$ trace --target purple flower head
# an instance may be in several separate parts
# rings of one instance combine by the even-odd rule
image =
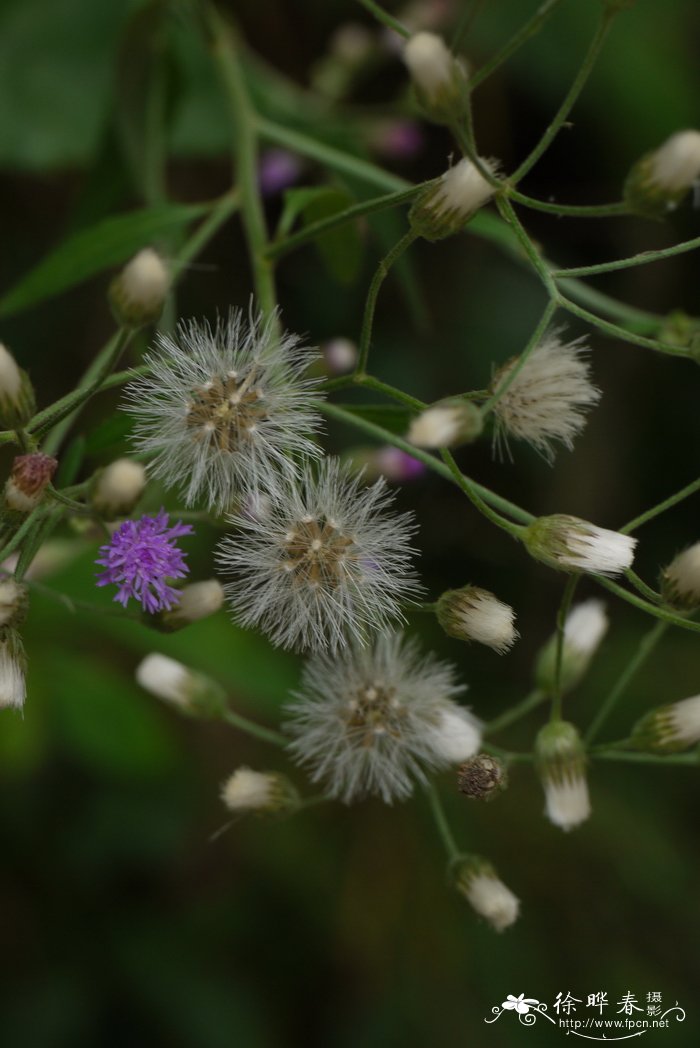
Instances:
[[[299,178],[302,172],[302,163],[298,156],[286,150],[280,149],[268,149],[261,154],[258,171],[258,181],[262,195],[266,197],[274,196],[295,183]]]
[[[189,570],[184,561],[185,554],[174,544],[174,539],[192,533],[192,526],[179,523],[169,528],[169,515],[162,509],[156,516],[143,515],[138,521],[127,520],[114,532],[110,543],[100,548],[101,557],[95,562],[107,569],[97,577],[97,586],[116,584],[119,589],[114,599],[126,607],[131,596],[140,601],[144,610],[152,614],[161,610],[169,610],[180,602],[180,593],[164,580],[184,577]]]

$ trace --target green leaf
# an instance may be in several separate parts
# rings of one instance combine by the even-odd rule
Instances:
[[[323,234],[316,239],[315,243],[330,273],[339,283],[350,284],[357,276],[362,263],[363,245],[356,222],[349,222],[344,225]],[[329,188],[310,201],[303,209],[304,217],[309,224],[335,215],[345,210],[356,202],[350,195],[342,191]]]
[[[106,219],[66,240],[45,258],[0,299],[0,317],[10,316],[57,294],[104,270],[124,262],[140,249],[151,244],[167,231],[187,224],[209,211],[209,204],[192,205],[164,205],[131,212]]]

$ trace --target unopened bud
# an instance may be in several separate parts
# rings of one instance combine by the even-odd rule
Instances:
[[[665,602],[682,611],[690,611],[700,606],[700,541],[676,556],[661,572],[661,593]]]
[[[410,38],[404,47],[404,60],[412,78],[418,100],[428,117],[438,123],[449,124],[460,120],[466,112],[468,97],[467,70],[465,64],[453,56],[440,36],[429,32],[418,32]]]
[[[443,761],[451,763],[460,763],[473,755],[480,749],[482,734],[482,722],[468,710],[450,703],[441,710],[428,742],[434,753]]]
[[[137,253],[112,282],[109,291],[110,302],[118,321],[126,327],[137,328],[156,322],[160,317],[171,283],[170,275],[166,264],[157,252],[151,248],[146,248]]]
[[[221,797],[224,804],[231,812],[254,812],[272,814],[294,811],[299,805],[299,797],[295,788],[285,776],[275,772],[260,772],[244,767],[239,767],[222,786]]]
[[[564,628],[559,684],[560,693],[565,693],[575,687],[584,676],[608,628],[609,623],[603,602],[594,598],[574,607],[567,617]],[[542,649],[538,657],[535,673],[537,687],[548,694],[555,692],[556,680],[556,658],[558,639],[556,633],[548,641]]]
[[[14,627],[20,625],[26,616],[28,605],[28,592],[27,587],[8,576],[0,577],[0,630],[10,626]]]
[[[16,429],[24,427],[35,412],[35,398],[31,383],[26,373],[19,368],[14,358],[4,344],[0,343],[0,429]]]
[[[682,751],[700,742],[700,696],[696,696],[659,707],[651,711],[638,721],[631,734],[630,743],[633,748],[656,753],[670,753]]]
[[[55,458],[39,453],[31,453],[15,457],[10,476],[5,487],[5,504],[8,509],[23,514],[29,513],[38,506],[42,499],[45,490],[55,473],[58,463]]]
[[[675,209],[700,176],[700,130],[685,130],[674,134],[660,147],[644,156],[632,167],[624,187],[624,199],[629,208],[637,213],[659,218],[669,211]]]
[[[23,644],[19,633],[13,628],[8,626],[0,630],[0,708],[10,708],[21,709],[24,705],[26,694],[25,676],[27,663]]]
[[[115,461],[96,474],[91,497],[92,504],[99,515],[108,520],[113,520],[121,516],[128,516],[137,504],[146,486],[146,470],[142,464],[132,459],[122,458]]]
[[[209,579],[187,585],[181,590],[179,603],[171,609],[160,613],[158,617],[164,629],[169,632],[178,630],[187,626],[194,622],[216,613],[222,607],[224,599],[224,589],[216,579]]]
[[[139,685],[155,696],[176,707],[182,712],[193,716],[210,717],[219,715],[225,708],[226,700],[224,690],[215,682],[201,674],[164,655],[153,653],[145,658],[137,667],[136,678]]]
[[[501,932],[514,923],[519,913],[519,900],[499,878],[492,864],[485,859],[478,856],[469,856],[463,860],[455,870],[455,886],[469,903],[477,914],[485,919],[496,931]]]
[[[449,399],[435,404],[423,412],[412,421],[406,438],[418,447],[432,449],[447,447],[453,447],[472,442],[479,437],[483,429],[483,417],[478,407],[469,401],[461,399]]]
[[[447,634],[461,640],[482,643],[502,654],[509,650],[519,635],[514,625],[515,614],[512,608],[499,600],[490,592],[475,586],[465,586],[460,589],[447,591],[438,599],[436,614],[440,624]]]
[[[546,815],[553,824],[567,831],[577,826],[588,818],[591,811],[585,769],[585,752],[578,732],[574,725],[561,721],[553,721],[542,728],[537,737],[535,745],[536,767],[545,792],[546,806]]]
[[[321,348],[323,360],[329,374],[334,375],[346,374],[355,368],[358,358],[358,352],[356,344],[349,339],[339,337],[326,342]]]
[[[464,762],[458,769],[457,780],[459,791],[472,799],[492,800],[506,788],[508,780],[506,768],[498,759],[488,754],[481,753]]]
[[[409,213],[409,220],[415,233],[431,242],[459,233],[469,220],[494,194],[496,189],[469,159],[464,158],[427,187],[414,203]],[[493,175],[496,169],[491,162],[481,159],[480,164]]]
[[[631,567],[637,540],[627,535],[599,527],[579,518],[562,514],[538,518],[525,528],[522,537],[531,556],[556,569],[572,572],[585,572],[607,576],[613,576],[622,573]]]

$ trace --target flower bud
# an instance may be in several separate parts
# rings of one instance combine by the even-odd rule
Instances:
[[[599,527],[574,516],[559,514],[537,519],[525,529],[522,537],[528,551],[534,558],[556,569],[573,572],[585,572],[607,576],[613,576],[622,573],[631,567],[637,540],[627,535]]]
[[[682,611],[690,611],[700,606],[700,542],[695,544],[676,556],[667,567],[662,570],[660,582],[661,593],[665,602]]]
[[[700,742],[700,696],[695,696],[677,702],[659,707],[651,711],[638,721],[631,734],[630,742],[633,748],[662,754],[682,751]]]
[[[58,466],[57,459],[40,453],[31,453],[15,457],[10,476],[5,487],[5,504],[8,509],[23,514],[29,513],[38,506],[42,499],[45,489],[50,482]]]
[[[354,369],[357,363],[358,353],[356,344],[349,339],[340,337],[327,341],[321,348],[323,360],[329,374],[334,375],[346,374]]]
[[[463,761],[475,754],[481,745],[481,722],[467,710],[451,704],[440,712],[438,721],[428,741],[431,748],[441,761],[456,763]]]
[[[458,769],[457,780],[459,791],[470,798],[491,801],[507,787],[508,777],[505,766],[496,758],[488,754],[481,753],[465,761]]]
[[[607,630],[609,624],[603,601],[591,599],[572,609],[565,621],[559,686],[560,692],[565,693],[575,687],[583,677]],[[556,656],[558,641],[557,634],[554,634],[543,647],[538,657],[535,673],[537,687],[549,695],[555,690]]]
[[[414,231],[420,236],[430,241],[435,241],[459,233],[475,212],[493,196],[496,190],[469,159],[463,158],[429,186],[416,200],[409,213],[409,220]],[[480,164],[494,175],[495,171],[494,164],[481,158]]]
[[[146,486],[146,471],[142,464],[132,459],[122,458],[115,461],[96,474],[91,496],[92,505],[101,516],[108,520],[130,515],[140,498]]]
[[[14,627],[20,625],[26,616],[28,605],[28,592],[27,587],[8,576],[0,577],[0,631],[9,626]]]
[[[496,931],[501,932],[514,923],[519,913],[519,900],[500,880],[494,867],[486,860],[478,856],[470,856],[459,865],[455,872],[455,887],[466,899],[478,915],[484,918]]]
[[[35,411],[35,398],[31,383],[26,373],[19,368],[14,358],[4,344],[0,343],[0,429],[16,429],[24,427],[31,418]]]
[[[18,632],[13,627],[5,627],[0,632],[0,708],[10,708],[21,709],[24,705],[26,694],[25,674],[26,670],[26,658],[22,641]]]
[[[553,824],[567,831],[577,826],[588,818],[591,812],[585,770],[585,752],[578,732],[574,725],[561,721],[553,721],[542,728],[537,737],[535,745],[536,767],[545,792],[546,804],[546,815]]]
[[[439,623],[448,635],[464,641],[475,641],[488,646],[499,653],[505,653],[513,644],[519,635],[514,625],[515,614],[512,608],[499,600],[490,592],[475,586],[468,585],[460,589],[447,591],[438,599],[436,612]]]
[[[700,130],[685,130],[674,134],[658,149],[645,155],[632,167],[624,187],[624,199],[629,208],[637,213],[658,218],[671,210],[675,209],[700,176]]]
[[[468,400],[452,399],[439,402],[429,408],[412,421],[407,437],[409,441],[419,447],[432,449],[446,447],[453,447],[472,442],[479,437],[483,429],[483,419],[479,408]]]
[[[137,666],[136,679],[140,686],[155,696],[176,707],[182,712],[194,716],[207,717],[219,715],[225,708],[226,700],[224,691],[217,683],[168,657],[154,652],[148,656]]]
[[[450,52],[441,37],[429,32],[418,32],[409,39],[404,48],[404,60],[412,79],[418,100],[428,117],[438,123],[449,124],[461,119],[466,111],[468,90],[466,65]]]
[[[159,618],[166,631],[176,631],[194,622],[216,613],[222,607],[224,599],[224,589],[216,579],[209,579],[187,585],[180,592],[180,601],[176,606],[169,610],[161,612]]]
[[[285,776],[275,772],[258,772],[246,767],[240,767],[230,776],[222,786],[221,797],[224,804],[232,812],[282,813],[291,811],[299,807],[299,797],[297,791]]]
[[[137,328],[156,322],[160,317],[171,283],[170,275],[166,264],[157,252],[151,248],[146,248],[137,253],[112,282],[109,291],[110,303],[119,322],[126,327]]]

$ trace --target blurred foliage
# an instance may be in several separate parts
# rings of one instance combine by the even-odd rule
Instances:
[[[287,822],[240,820],[212,841],[227,818],[218,800],[219,783],[237,764],[281,768],[281,755],[218,725],[183,720],[138,691],[132,675],[139,658],[154,648],[217,677],[229,688],[234,708],[272,724],[299,675],[299,660],[232,626],[224,614],[170,637],[110,614],[110,596],[92,585],[97,538],[35,587],[25,638],[30,658],[29,697],[23,718],[4,713],[0,727],[1,921],[3,932],[0,1044],[33,1048],[142,1045],[157,1048],[436,1046],[456,1042],[510,1048],[536,1036],[542,1045],[560,1043],[562,1031],[524,1032],[508,1015],[489,1028],[482,1021],[508,992],[553,1001],[555,994],[660,990],[689,1010],[675,1043],[696,1043],[698,1034],[697,772],[597,763],[590,774],[595,817],[569,837],[541,819],[541,790],[528,769],[515,769],[510,790],[493,805],[479,806],[452,793],[448,808],[461,843],[490,857],[524,904],[521,920],[499,938],[444,883],[443,858],[423,797],[399,808],[322,806]],[[188,3],[99,0],[4,0],[0,7],[0,153],[4,246],[0,266],[3,293],[82,235],[96,254],[73,267],[61,295],[3,320],[2,337],[31,371],[43,405],[67,391],[111,331],[104,269],[156,235],[175,248],[169,217],[227,191],[228,118]],[[468,473],[531,509],[570,512],[616,526],[697,476],[697,369],[595,336],[593,369],[605,395],[572,456],[562,453],[553,471],[525,447],[514,448],[515,462],[494,463],[487,446],[463,454]],[[533,279],[481,238],[465,237],[439,245],[420,244],[380,298],[375,337],[376,373],[427,400],[488,382],[492,365],[519,351],[542,306]],[[698,122],[700,5],[692,0],[640,0],[620,21],[567,130],[528,181],[528,192],[579,202],[614,200],[632,160],[676,129]],[[529,562],[447,485],[430,477],[399,493],[421,522],[422,572],[432,594],[469,580],[489,587],[517,608],[522,639],[508,660],[447,640],[427,617],[412,623],[436,649],[460,665],[476,712],[488,718],[526,692],[533,655],[552,629],[562,579]],[[251,47],[246,69],[262,113],[370,158],[369,121],[408,106],[401,62],[392,55],[374,64],[340,113],[306,89],[335,29],[350,20],[374,27],[368,12],[347,0],[228,3]],[[480,91],[475,119],[483,151],[509,166],[533,144],[566,90],[596,18],[596,1],[566,0],[546,28]],[[402,226],[397,212],[342,230],[342,252],[303,249],[280,262],[280,294],[286,325],[314,340],[357,335],[362,302],[377,259]],[[699,234],[697,211],[687,205],[664,225],[629,219],[585,222],[528,214],[528,227],[560,264],[601,261]],[[190,267],[170,315],[207,315],[247,301],[251,288],[243,240],[234,218]],[[695,638],[671,632],[608,727],[615,739],[642,710],[699,691]],[[693,257],[600,278],[600,286],[645,309],[698,311]],[[589,678],[570,702],[571,716],[586,724],[649,624],[625,605],[612,605],[613,629]],[[537,0],[484,0],[462,44],[478,66],[534,10]],[[644,529],[639,571],[646,577],[697,536],[697,497]],[[114,392],[86,410],[76,430],[85,473],[127,449],[121,415],[104,422]],[[311,220],[372,189],[308,160],[296,205]],[[392,168],[410,181],[440,173],[452,146],[439,130],[425,127],[425,149]],[[167,216],[116,246],[90,229],[114,230],[125,213]],[[215,529],[202,527],[189,547],[193,578],[210,575]],[[146,98],[162,102],[164,143],[149,135]],[[152,173],[159,149],[168,151],[167,200]],[[529,748],[536,718],[512,730],[505,742]],[[362,440],[332,425],[329,442],[337,450]],[[103,616],[67,607],[56,594],[102,606]],[[282,202],[268,201],[270,227],[281,219]],[[468,4],[455,1],[453,23]]]

